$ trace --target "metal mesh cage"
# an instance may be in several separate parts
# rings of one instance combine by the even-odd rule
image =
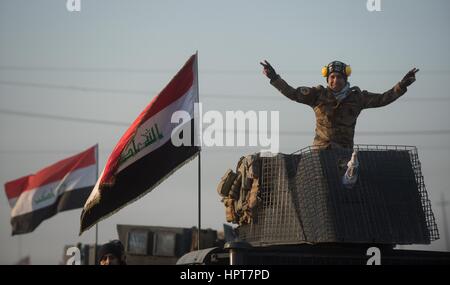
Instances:
[[[439,238],[439,234],[426,190],[416,147],[406,146],[354,145],[358,151],[359,169],[358,179],[352,189],[345,188],[341,182],[353,150],[344,149],[332,150],[319,150],[308,147],[289,155],[282,154],[272,157],[261,157],[260,193],[261,201],[256,217],[251,224],[238,227],[239,237],[255,245],[350,242],[354,243],[427,244]]]

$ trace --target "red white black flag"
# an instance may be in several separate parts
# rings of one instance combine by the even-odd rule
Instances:
[[[166,178],[180,167],[193,158],[201,149],[192,142],[195,138],[194,115],[194,103],[198,102],[197,56],[195,53],[169,83],[150,103],[136,119],[121,138],[108,159],[106,165],[84,207],[81,217],[80,234],[101,220],[109,216],[128,204],[136,200],[153,189]],[[180,129],[180,125],[189,126],[189,133],[181,133],[181,136],[187,136],[192,139],[191,143],[178,146],[174,145],[171,139],[172,132]],[[178,111],[184,111],[190,119],[178,124],[172,122],[172,115]]]
[[[83,152],[55,163],[35,173],[6,183],[5,190],[11,209],[11,215],[12,235],[22,234],[31,232],[43,221],[53,216],[59,212],[83,207],[97,179],[97,157],[98,147],[96,145]]]

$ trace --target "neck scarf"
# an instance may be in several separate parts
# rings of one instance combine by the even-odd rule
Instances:
[[[336,99],[340,102],[347,97],[349,89],[350,89],[350,84],[348,81],[341,91],[337,92],[332,92]]]

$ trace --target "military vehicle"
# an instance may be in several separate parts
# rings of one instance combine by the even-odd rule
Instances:
[[[228,222],[236,224],[236,237],[226,243],[224,247],[213,247],[187,253],[178,260],[177,264],[250,264],[255,265],[290,264],[450,264],[450,252],[441,252],[398,249],[398,245],[429,244],[440,237],[424,181],[416,147],[406,146],[356,145],[358,163],[357,178],[352,185],[346,185],[344,179],[354,150],[342,149],[318,149],[308,147],[291,154],[279,154],[272,156],[256,154],[241,158],[235,172],[229,169],[219,184],[218,190],[226,208],[226,218]]]

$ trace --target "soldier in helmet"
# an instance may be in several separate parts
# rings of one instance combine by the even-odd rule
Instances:
[[[355,86],[350,86],[348,79],[351,73],[351,67],[340,61],[334,61],[322,68],[322,75],[327,79],[327,87],[320,85],[316,87],[303,87],[293,88],[280,77],[272,66],[266,60],[260,64],[263,65],[263,73],[270,79],[270,83],[289,99],[308,105],[313,108],[316,118],[315,138],[313,144],[315,148],[353,148],[353,141],[356,122],[359,115],[363,109],[380,107],[390,104],[401,96],[407,91],[407,87],[415,81],[415,74],[419,69],[414,68],[406,74],[402,80],[389,90],[381,94],[369,92],[365,90],[361,91],[359,87]]]
[[[98,264],[101,265],[126,265],[126,258],[123,245],[119,240],[113,240],[101,246],[98,253]]]

